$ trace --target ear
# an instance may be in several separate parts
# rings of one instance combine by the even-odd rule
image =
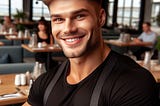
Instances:
[[[106,18],[106,14],[104,9],[102,7],[100,10],[100,14],[99,17],[100,15],[99,23],[101,27],[105,24]]]

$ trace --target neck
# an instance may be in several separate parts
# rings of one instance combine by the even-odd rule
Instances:
[[[149,30],[145,32],[148,34],[151,33],[151,30]]]
[[[48,37],[45,31],[40,31],[38,32],[40,37],[41,38],[47,39]]]
[[[42,30],[38,31],[41,33],[46,33],[46,31]]]
[[[110,50],[107,46],[106,47],[104,43],[102,47],[103,48],[98,48],[97,50],[91,51],[93,52],[89,55],[79,58],[70,59],[70,68],[69,73],[67,77],[67,79],[68,83],[73,84],[77,83],[84,79],[85,78],[90,74],[105,60],[108,55],[110,51]]]

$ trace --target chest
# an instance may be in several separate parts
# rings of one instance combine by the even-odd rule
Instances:
[[[91,97],[92,95],[93,90],[97,81],[99,75],[97,74],[90,76],[83,80],[79,83],[74,85],[69,85],[66,81],[64,77],[65,76],[61,77],[61,78],[56,84],[54,88],[53,88],[48,100],[47,103],[48,106],[54,105],[55,106],[89,106]]]
[[[44,42],[49,44],[50,42],[50,40],[47,34],[39,34],[38,32],[38,42]]]
[[[149,35],[144,34],[142,38],[143,41],[146,42],[150,42],[154,41],[156,36],[153,34],[147,34]]]

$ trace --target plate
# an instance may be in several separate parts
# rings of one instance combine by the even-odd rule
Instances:
[[[16,38],[16,36],[9,35],[11,36],[8,37],[12,38]]]
[[[48,49],[54,49],[56,47],[52,46],[49,46]]]
[[[46,49],[42,47],[40,48],[31,48],[34,50],[42,50]]]

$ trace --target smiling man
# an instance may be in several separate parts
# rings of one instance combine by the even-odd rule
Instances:
[[[151,74],[128,57],[113,52],[110,48],[105,45],[102,38],[101,29],[105,22],[106,15],[104,10],[101,6],[101,0],[44,0],[44,2],[49,8],[51,16],[52,31],[54,38],[62,48],[64,53],[68,59],[63,64],[52,70],[40,76],[33,84],[30,90],[29,96],[27,101],[24,106],[32,105],[33,106],[141,106],[158,106],[158,92],[155,81]]]

